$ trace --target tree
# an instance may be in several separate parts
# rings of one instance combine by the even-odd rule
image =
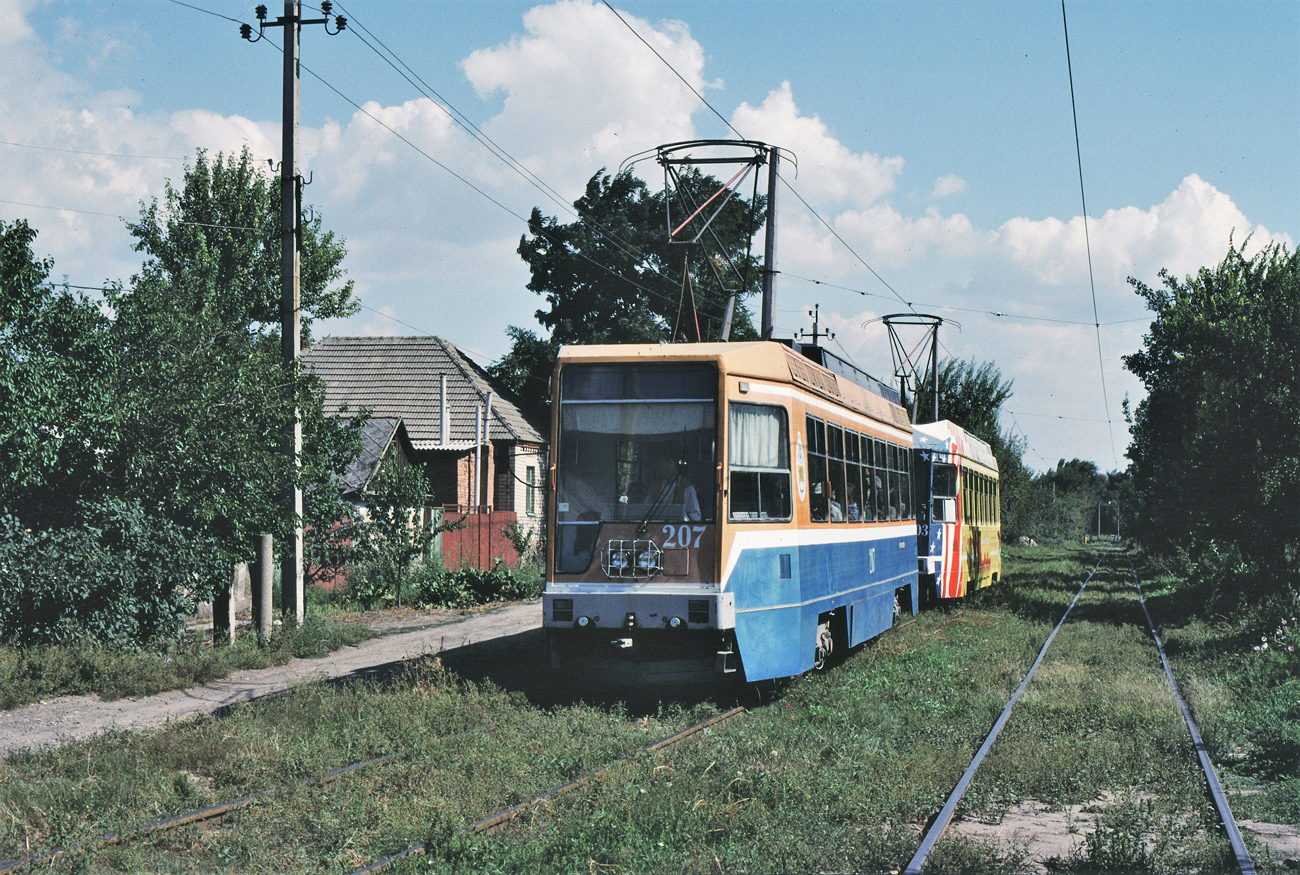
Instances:
[[[999,465],[1002,531],[1004,540],[1016,539],[1023,535],[1043,537],[1037,526],[1036,507],[1031,495],[1030,472],[1023,462],[1024,442],[1001,430],[999,421],[1001,408],[1012,395],[1013,381],[1004,381],[1000,371],[993,362],[976,363],[948,357],[940,365],[937,381],[940,418],[952,421],[989,444]],[[918,412],[934,409],[930,383],[924,382],[918,388]]]
[[[1012,395],[1013,381],[1003,382],[1000,370],[990,361],[977,365],[973,358],[968,361],[948,357],[940,365],[938,376],[939,417],[956,423],[990,443],[1001,438],[999,419],[1001,408]],[[923,380],[917,391],[919,416],[924,419],[933,408],[930,383]]]
[[[1142,380],[1148,393],[1134,411],[1125,406],[1133,434],[1129,450],[1134,481],[1145,508],[1141,537],[1154,548],[1199,551],[1227,546],[1275,581],[1294,580],[1300,557],[1300,364],[1300,257],[1280,244],[1269,244],[1249,259],[1232,241],[1223,262],[1180,280],[1161,270],[1162,287],[1152,288],[1134,278],[1129,280],[1155,316],[1141,350],[1124,358],[1125,367]]]
[[[426,526],[421,516],[430,492],[426,477],[420,465],[401,464],[391,455],[382,461],[376,474],[366,488],[363,507],[354,509],[340,534],[352,545],[352,559],[366,565],[367,590],[363,592],[354,588],[353,595],[365,603],[386,595],[391,585],[398,607],[402,605],[403,585],[415,561],[427,555],[435,535],[451,526]]]
[[[717,339],[730,287],[739,290],[730,337],[737,340],[758,339],[744,300],[761,288],[761,264],[748,248],[765,217],[765,199],[760,196],[755,203],[734,196],[711,225],[722,247],[707,233],[697,245],[669,243],[665,222],[667,193],[650,191],[645,182],[626,171],[611,176],[602,169],[591,177],[581,198],[573,204],[579,218],[565,224],[534,209],[517,250],[532,271],[528,289],[544,297],[548,306],[535,312],[537,320],[548,333],[546,337],[513,325],[509,330],[514,342],[511,352],[489,370],[525,397],[542,395],[561,344],[636,343]],[[682,204],[700,204],[722,186],[716,179],[693,169],[684,173],[674,217]]]
[[[127,225],[146,261],[128,287],[112,286],[104,294],[113,314],[108,342],[121,356],[112,376],[119,409],[118,438],[102,462],[112,493],[142,501],[175,522],[214,536],[232,560],[251,558],[251,537],[258,532],[288,533],[282,494],[296,472],[284,446],[292,418],[287,396],[291,390],[304,425],[304,465],[300,475],[309,501],[339,507],[337,486],[331,479],[355,451],[355,425],[325,417],[321,385],[309,374],[287,372],[280,361],[278,181],[268,180],[245,149],[238,158],[199,154],[178,188],[167,182],[164,199],[142,205],[141,220]],[[302,227],[302,277],[303,341],[313,319],[354,313],[350,281],[342,282],[343,243],[322,229],[319,216]]]
[[[100,465],[97,449],[102,445],[106,411],[111,400],[104,378],[112,363],[104,342],[107,320],[90,300],[48,283],[52,260],[36,258],[31,246],[38,233],[22,220],[11,223],[0,222],[0,508],[19,515],[23,525],[37,527],[70,520]]]

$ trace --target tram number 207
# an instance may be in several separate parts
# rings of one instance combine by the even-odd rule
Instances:
[[[662,529],[665,539],[662,546],[666,549],[677,548],[698,548],[701,536],[706,530],[706,526],[690,526],[684,525],[677,527],[670,525],[664,525]]]

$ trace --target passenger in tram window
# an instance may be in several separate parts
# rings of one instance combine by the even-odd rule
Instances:
[[[833,522],[841,522],[845,520],[845,516],[840,495],[834,484],[831,484],[829,492],[830,492],[830,520]]]
[[[851,466],[849,474],[847,504],[847,516],[849,521],[856,522],[862,518],[860,498],[860,472],[856,466]]]

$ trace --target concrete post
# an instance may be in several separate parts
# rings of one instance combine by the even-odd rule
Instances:
[[[273,612],[273,581],[274,563],[273,536],[269,534],[258,535],[257,556],[255,569],[253,602],[254,618],[260,647],[267,646],[272,634]]]
[[[235,640],[236,620],[236,599],[242,570],[246,572],[246,567],[241,563],[236,563],[232,567],[230,576],[224,589],[216,594],[213,603],[213,646],[231,645]]]

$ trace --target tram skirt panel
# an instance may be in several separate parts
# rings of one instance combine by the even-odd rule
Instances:
[[[913,606],[916,598],[915,545],[907,539],[883,538],[744,551],[726,586],[736,594],[736,639],[748,682],[800,674],[813,668],[819,616],[830,611],[844,608],[850,646],[855,646],[892,627],[895,589],[908,586]],[[797,562],[780,558],[796,552]]]

